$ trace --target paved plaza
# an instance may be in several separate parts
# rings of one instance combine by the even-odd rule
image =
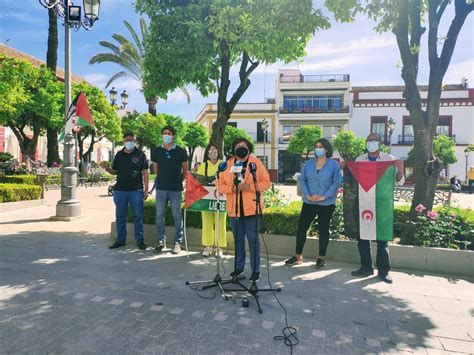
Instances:
[[[203,259],[197,251],[190,252],[189,259],[184,253],[176,256],[166,252],[156,256],[151,250],[139,251],[130,237],[126,248],[111,251],[107,247],[110,242],[110,225],[114,214],[112,198],[106,196],[106,187],[78,189],[84,217],[71,222],[53,222],[48,219],[54,214],[59,191],[47,192],[47,205],[0,214],[0,354],[32,353],[93,353],[238,354],[289,354],[290,350],[282,341],[274,340],[284,326],[284,314],[271,293],[261,293],[263,314],[257,314],[254,300],[250,297],[250,308],[242,308],[240,300],[226,301],[212,289],[198,294],[185,285],[186,280],[207,280],[215,275],[215,258]],[[299,345],[294,348],[293,354],[388,353],[444,354],[474,352],[473,316],[474,312],[472,279],[416,274],[395,270],[392,274],[395,281],[393,285],[381,283],[375,278],[355,279],[349,276],[355,265],[330,262],[326,269],[317,271],[310,262],[291,268],[284,266],[282,258],[270,258],[270,276],[274,285],[283,288],[278,297],[288,312],[288,323],[298,329]],[[233,258],[227,255],[224,264],[227,275],[232,270]],[[259,287],[268,286],[265,266]]]

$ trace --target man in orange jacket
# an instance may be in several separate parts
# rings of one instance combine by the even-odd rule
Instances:
[[[253,146],[246,138],[238,138],[233,142],[232,147],[233,157],[228,160],[228,165],[226,170],[220,174],[219,187],[219,191],[226,195],[226,201],[227,211],[230,218],[231,226],[236,242],[236,269],[229,275],[238,277],[243,274],[245,265],[245,236],[247,236],[250,252],[250,262],[252,274],[249,280],[256,283],[260,277],[260,260],[259,221],[256,215],[256,187],[250,170],[250,166],[253,162],[256,167],[256,184],[258,188],[262,193],[260,200],[260,210],[263,210],[263,191],[271,187],[271,181],[268,173],[261,161],[255,157],[250,155],[253,150]],[[238,186],[234,186],[235,170],[233,168],[237,161],[240,161],[242,165],[242,171],[239,175],[239,182]],[[236,207],[236,197],[237,199],[237,210]]]

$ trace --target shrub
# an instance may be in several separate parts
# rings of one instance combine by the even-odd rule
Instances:
[[[5,162],[9,160],[13,159],[13,155],[7,152],[0,152],[0,162]]]
[[[37,179],[36,175],[0,175],[0,183],[18,184],[22,184],[33,185],[37,184]]]
[[[39,199],[41,195],[41,187],[37,185],[25,184],[13,184],[7,183],[9,184],[0,184],[0,203],[5,202],[11,202],[27,200],[32,200]]]
[[[281,206],[264,209],[263,214],[263,222],[262,231],[266,233],[273,234],[292,235],[296,235],[300,211],[301,211],[302,202],[292,202],[285,206]]]
[[[273,187],[264,191],[264,207],[267,208],[271,207],[284,206],[288,204],[288,199],[283,195],[279,189],[272,186]]]

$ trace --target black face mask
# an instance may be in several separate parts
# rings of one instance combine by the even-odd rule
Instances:
[[[249,150],[248,149],[243,147],[240,147],[235,150],[236,157],[243,159],[244,158],[249,154]]]

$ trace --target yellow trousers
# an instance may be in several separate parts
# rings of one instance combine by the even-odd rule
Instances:
[[[202,212],[202,244],[205,246],[217,246],[216,233],[216,224],[217,220],[215,212]],[[222,211],[219,215],[219,220],[220,236],[218,245],[223,248],[227,246],[226,231],[226,213]]]

